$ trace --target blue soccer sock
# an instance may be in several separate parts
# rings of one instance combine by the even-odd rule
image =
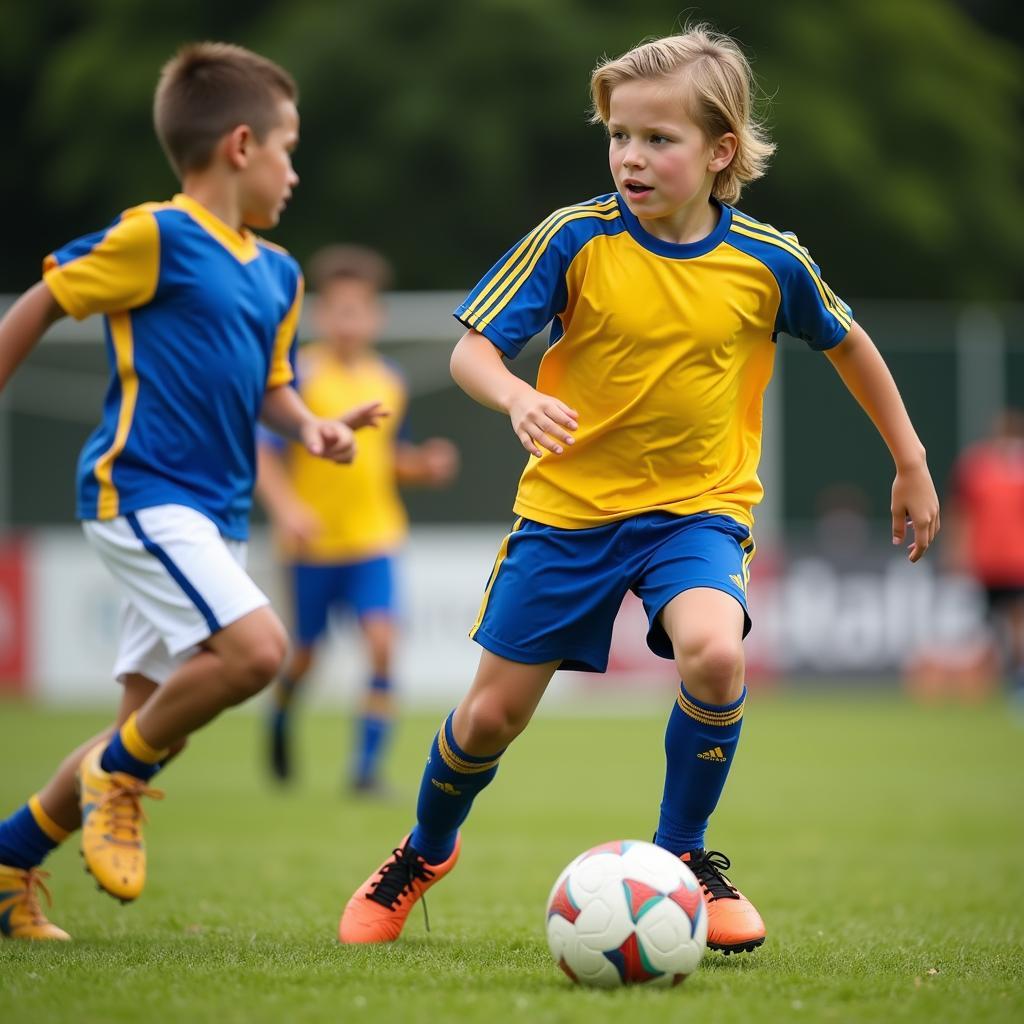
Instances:
[[[286,714],[290,708],[298,689],[298,681],[286,675],[279,678],[273,689],[274,708],[277,713]]]
[[[0,823],[0,864],[26,870],[38,866],[52,850],[58,846],[70,835],[70,831],[59,826],[42,808],[38,795],[33,795],[28,802]]]
[[[273,687],[273,697],[270,714],[271,727],[275,734],[280,735],[286,729],[292,706],[297,689],[297,682],[287,676],[282,676]]]
[[[357,750],[354,773],[355,783],[368,784],[377,778],[380,760],[386,747],[392,728],[392,722],[390,718],[364,714],[357,721]]]
[[[447,718],[434,739],[422,779],[417,808],[417,823],[411,835],[410,844],[430,864],[438,864],[448,859],[454,848],[458,830],[467,817],[474,799],[495,777],[503,750],[486,757],[477,757],[464,753],[455,742],[452,725],[454,711]]]
[[[708,820],[718,803],[738,744],[746,695],[746,687],[735,702],[722,706],[710,705],[696,699],[681,685],[666,729],[665,742],[667,767],[664,791],[655,843],[675,854],[703,847]]]
[[[121,728],[111,739],[102,754],[100,764],[102,770],[109,773],[121,772],[142,780],[147,781],[159,771],[160,763],[168,754],[170,750],[158,750],[145,741],[139,732],[136,722],[136,713],[132,713]]]
[[[356,753],[353,771],[354,780],[357,786],[372,783],[377,777],[380,763],[392,730],[392,716],[388,710],[390,705],[391,681],[387,676],[375,674],[369,682],[369,701],[367,709],[361,714],[356,723]]]

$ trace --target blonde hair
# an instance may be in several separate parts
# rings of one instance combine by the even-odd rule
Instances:
[[[220,138],[241,124],[248,124],[259,142],[278,124],[280,100],[297,101],[298,89],[290,74],[274,62],[240,46],[216,42],[199,42],[185,45],[163,66],[154,97],[154,123],[157,136],[175,172],[179,175],[206,167]]]
[[[593,107],[592,122],[608,124],[611,94],[616,86],[635,80],[655,81],[678,76],[685,79],[691,95],[689,114],[708,140],[714,140],[729,132],[737,137],[737,149],[729,165],[717,173],[711,194],[723,202],[736,203],[744,185],[761,177],[775,148],[752,108],[752,94],[756,87],[750,65],[738,44],[730,37],[717,33],[702,24],[689,28],[683,33],[640,44],[618,58],[602,60],[591,74],[591,92]]]

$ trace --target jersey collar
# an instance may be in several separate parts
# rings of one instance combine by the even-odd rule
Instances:
[[[622,196],[616,193],[620,213],[628,231],[637,243],[649,251],[662,256],[679,259],[687,259],[702,256],[712,251],[727,237],[731,226],[732,208],[712,197],[711,202],[719,211],[718,223],[709,235],[693,243],[674,243],[662,240],[652,235],[643,228],[638,218],[631,212]]]
[[[186,212],[209,234],[235,257],[240,263],[249,263],[258,256],[258,250],[255,237],[248,229],[243,227],[241,232],[236,231],[201,204],[189,196],[179,192],[173,198],[172,203]]]

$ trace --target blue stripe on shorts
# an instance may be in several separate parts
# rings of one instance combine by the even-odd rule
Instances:
[[[146,535],[135,513],[127,513],[125,517],[136,536],[142,543],[146,550],[160,561],[167,571],[203,616],[211,633],[217,632],[222,628],[211,608],[166,551],[158,544]]]

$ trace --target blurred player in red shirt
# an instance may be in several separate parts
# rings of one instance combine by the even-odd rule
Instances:
[[[1024,696],[1024,411],[1007,408],[996,417],[991,436],[966,449],[953,468],[952,495],[956,527],[952,534],[955,563],[974,577],[985,590],[988,609],[1005,672],[1016,694]]]

